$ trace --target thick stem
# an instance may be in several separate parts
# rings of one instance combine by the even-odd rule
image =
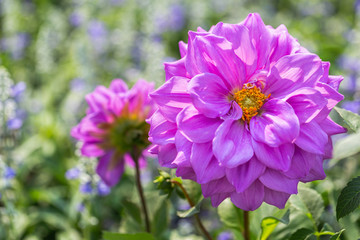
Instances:
[[[146,230],[149,234],[151,232],[150,223],[148,215],[147,207],[144,195],[143,190],[141,183],[140,173],[139,160],[134,158],[136,173],[136,183],[139,194],[145,219],[145,222]]]
[[[196,214],[194,215],[197,223],[202,232],[208,240],[212,240],[212,238],[208,232],[205,228],[200,219],[198,214]],[[181,183],[180,183],[176,181],[171,181],[171,183],[176,184],[181,189],[185,196],[188,202],[191,207],[194,207],[195,205],[189,196],[186,190]]]
[[[249,222],[249,213],[248,211],[244,211],[243,218],[244,216],[244,230],[243,235],[245,240],[250,240]]]

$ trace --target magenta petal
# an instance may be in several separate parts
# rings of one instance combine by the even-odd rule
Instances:
[[[296,194],[297,192],[297,187],[299,180],[295,179],[291,179],[287,177],[278,171],[273,170],[268,168],[265,172],[259,179],[265,186],[273,190],[290,194]]]
[[[327,117],[326,119],[319,124],[323,131],[327,133],[328,135],[332,135],[341,133],[345,133],[347,131],[346,128],[343,127],[339,125],[330,119],[330,117]]]
[[[318,82],[320,83],[317,83],[316,88],[328,101],[327,105],[328,111],[329,112],[334,108],[336,104],[342,100],[343,100],[344,96],[334,89],[327,84]]]
[[[300,180],[303,182],[308,182],[317,180],[321,180],[325,178],[327,176],[326,175],[323,168],[323,159],[322,155],[319,155],[306,152],[303,152],[305,158],[310,159],[309,162],[310,166],[310,170],[309,174],[305,177]]]
[[[229,183],[226,177],[222,177],[224,178],[217,179],[201,185],[202,192],[204,196],[204,197],[208,197],[221,193],[230,193],[234,191],[235,190],[233,186]]]
[[[191,74],[192,77],[201,73],[212,73],[217,75],[223,79],[228,89],[233,89],[237,87],[242,87],[245,80],[245,67],[243,62],[235,54],[231,43],[224,38],[210,34],[208,35],[198,35],[194,38],[193,42],[189,43],[188,52],[185,65]]]
[[[193,100],[194,106],[203,114],[208,117],[212,118],[219,117],[226,114],[229,110],[231,106],[231,102],[229,101],[228,96],[230,92],[226,87],[222,79],[216,75],[209,73],[203,73],[205,74],[200,74],[191,79],[188,86],[188,90]]]
[[[266,168],[263,164],[256,159],[254,156],[251,160],[246,163],[234,168],[226,168],[226,176],[229,182],[235,187],[237,193],[238,192],[242,192],[246,190],[251,184],[263,174]]]
[[[283,57],[277,61],[275,65],[271,68],[266,84],[264,91],[267,94],[271,93],[271,97],[280,97],[285,96],[299,88],[306,87],[313,87],[316,81],[318,81],[322,76],[323,72],[322,67],[322,63],[318,56],[313,54],[309,54],[299,53],[300,54],[288,55]]]
[[[313,153],[320,154],[324,154],[324,151],[325,145],[328,141],[328,136],[315,121],[311,121],[313,122],[301,124],[300,133],[298,137],[295,142],[295,144],[306,151]]]
[[[124,160],[126,164],[127,165],[131,167],[131,168],[135,168],[135,163],[133,159],[130,155],[131,154],[125,154],[124,156]],[[139,165],[140,169],[146,168],[147,166],[147,162],[145,158],[143,157],[145,156],[140,156],[138,160],[139,161]]]
[[[126,83],[121,79],[114,79],[111,83],[109,87],[110,90],[116,93],[123,93],[127,91],[128,91],[128,87]]]
[[[327,100],[322,96],[320,92],[315,89],[311,88],[300,88],[287,96],[287,102],[291,105],[299,119],[300,123],[307,123],[314,119],[327,104]]]
[[[343,76],[333,76],[329,75],[328,78],[328,85],[335,89],[336,90],[340,89],[339,88],[339,86],[342,80],[344,79]]]
[[[229,193],[219,193],[221,194],[216,194],[211,196],[210,199],[211,197],[211,203],[214,208],[218,207],[225,199],[231,196],[231,194]]]
[[[105,184],[111,187],[115,185],[118,182],[124,171],[124,161],[123,157],[118,158],[120,159],[115,159],[115,154],[111,151],[110,151],[100,158],[96,169],[97,174],[101,177]]]
[[[182,57],[186,56],[187,52],[187,48],[188,48],[187,44],[182,41],[180,41],[178,45],[179,45],[179,49],[181,58],[184,58]]]
[[[239,25],[245,25],[249,29],[249,33],[252,43],[257,51],[257,69],[263,69],[268,63],[269,57],[273,48],[275,38],[274,37],[274,33],[272,33],[268,27],[266,27],[258,13],[252,13]]]
[[[219,164],[217,160],[212,153],[211,148],[212,147],[211,143],[194,143],[192,149],[190,160],[192,166],[196,174],[197,182],[201,184],[206,183],[212,180],[222,178],[225,174],[225,169],[219,166]]]
[[[258,59],[256,50],[250,39],[250,33],[248,29],[244,25],[236,24],[229,24],[220,22],[213,28],[212,32],[216,35],[224,37],[233,44],[233,48],[236,55],[245,63],[246,67],[247,76],[251,76],[255,71],[257,64]]]
[[[186,164],[187,168],[191,166],[190,161],[191,152],[193,143],[188,140],[185,136],[178,131],[175,136],[175,143],[178,153],[182,153],[186,161],[186,163],[184,162],[177,162],[175,159],[174,163],[178,165],[182,165]]]
[[[230,120],[228,119],[235,120],[239,120],[242,116],[242,110],[240,106],[234,101],[233,102],[232,100],[230,109],[227,114],[221,117],[224,120]]]
[[[262,203],[264,198],[264,186],[261,182],[257,180],[247,189],[243,192],[241,193],[233,192],[231,195],[231,201],[239,208],[246,211],[252,211],[256,209],[261,206]]]
[[[214,137],[216,130],[221,123],[221,120],[212,118],[208,118],[198,112],[193,106],[190,106],[185,108],[178,114],[177,118],[177,122],[178,128],[184,136],[185,136],[191,141],[197,143],[203,143],[211,141]]]
[[[164,63],[165,77],[167,82],[170,78],[171,78],[175,76],[179,77],[183,77],[186,78],[187,76],[187,71],[185,67],[185,60],[184,58],[180,59],[180,60],[172,62],[168,62]]]
[[[172,122],[176,122],[176,117],[179,112],[185,107],[189,105],[192,101],[190,96],[187,91],[187,85],[189,79],[181,77],[173,77],[167,81],[160,87],[155,91],[150,94],[150,96],[159,106],[159,108],[163,114],[168,120]]]
[[[213,140],[213,150],[214,154],[221,164],[226,167],[230,168],[238,166],[250,160],[254,153],[251,142],[251,136],[243,122],[230,120],[225,120],[219,127],[216,132],[215,136]]]
[[[291,164],[291,160],[293,156],[294,152],[294,144],[284,144],[278,147],[271,147],[263,143],[257,141],[253,139],[252,142],[253,148],[256,156],[262,163],[268,167],[276,170],[287,171],[289,170]]]
[[[177,155],[175,144],[168,144],[159,146],[158,159],[160,166],[164,167],[173,168],[177,166],[173,163],[173,162]]]
[[[282,192],[275,191],[271,189],[265,187],[264,190],[265,194],[264,197],[264,201],[269,204],[273,205],[281,209],[282,209],[286,206],[285,205],[291,194],[286,193]]]
[[[166,119],[165,118],[159,110],[157,110],[151,117],[147,122],[150,124],[149,137],[149,141],[156,144],[162,144],[162,145],[175,142],[175,135],[177,131],[177,127],[175,123],[171,122]]]
[[[272,99],[265,103],[262,108],[263,113],[257,116],[253,117],[250,121],[250,131],[252,136],[256,141],[261,142],[273,147],[277,147],[285,143],[291,143],[295,140],[299,133],[299,121],[292,107],[287,103],[282,100],[278,99]]]
[[[91,113],[97,111],[101,111],[108,108],[108,104],[113,95],[113,93],[108,89],[103,86],[98,86],[93,92],[86,95],[86,100],[89,106],[87,113]]]
[[[305,158],[304,157],[302,153],[304,151],[299,148],[296,147],[294,154],[294,155],[291,162],[291,166],[289,170],[283,173],[283,174],[289,178],[294,179],[299,179],[304,177],[309,174],[310,168],[309,160]]]
[[[84,142],[81,148],[81,151],[82,155],[89,157],[99,157],[105,154],[105,151],[102,149],[97,145],[99,143]]]

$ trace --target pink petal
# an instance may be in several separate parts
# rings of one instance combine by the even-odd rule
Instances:
[[[268,168],[265,172],[259,179],[264,185],[265,186],[273,190],[290,194],[296,194],[297,192],[297,187],[299,180],[295,179],[291,179],[287,177],[278,171],[274,170]]]
[[[212,147],[211,143],[194,143],[192,149],[190,160],[192,166],[196,174],[197,182],[201,184],[206,183],[212,180],[222,178],[225,174],[225,169],[219,166],[219,164],[217,160],[214,156],[211,149]]]
[[[84,142],[81,148],[81,152],[83,156],[92,157],[99,157],[105,154],[105,151],[98,146],[98,143]]]
[[[230,193],[234,191],[235,191],[234,187],[229,183],[226,177],[222,177],[222,178],[210,181],[211,182],[206,183],[201,185],[202,192],[204,196],[204,197],[208,197],[222,193]]]
[[[188,106],[183,109],[177,116],[177,122],[178,128],[182,134],[188,138],[191,142],[198,143],[203,143],[211,141],[214,137],[216,130],[222,121],[218,119],[210,118],[205,117],[204,115],[199,113],[193,106]]]
[[[324,154],[325,143],[326,144],[328,140],[328,136],[315,121],[311,121],[313,122],[301,124],[300,131],[300,133],[298,137],[295,142],[295,144],[304,150],[310,152],[318,154]]]
[[[171,168],[175,168],[176,166],[173,162],[177,155],[177,151],[175,145],[170,143],[165,145],[159,146],[158,159],[160,166],[165,167]]]
[[[253,139],[252,142],[253,148],[256,156],[262,163],[268,167],[276,170],[280,170],[285,172],[289,170],[291,164],[291,160],[293,156],[294,152],[294,144],[289,144],[291,143],[284,144],[278,147],[271,147],[263,143],[257,141]]]
[[[181,57],[182,59],[187,53],[187,48],[188,48],[187,44],[182,41],[180,41],[179,44],[179,49]]]
[[[310,165],[309,163],[310,159],[306,159],[302,153],[304,151],[297,147],[295,149],[294,155],[291,162],[291,166],[289,170],[283,173],[286,177],[293,179],[300,179],[304,177],[309,174],[310,169]]]
[[[261,182],[257,180],[247,189],[243,192],[241,193],[233,192],[231,195],[231,201],[239,208],[245,211],[253,211],[260,207],[263,201],[264,197],[264,186]]]
[[[170,78],[171,78],[175,76],[178,77],[182,77],[187,78],[187,71],[185,67],[185,58],[183,58],[179,60],[174,62],[168,62],[164,63],[165,77],[167,82]]]
[[[230,168],[236,167],[240,165],[245,163],[250,160],[254,153],[251,143],[251,136],[243,122],[236,121],[230,120],[225,120],[218,128],[216,132],[215,136],[213,140],[213,150],[214,154],[219,161],[221,165]]]
[[[159,109],[160,109],[165,118],[172,122],[176,122],[176,117],[179,112],[185,107],[189,105],[192,101],[190,96],[187,91],[187,85],[189,79],[181,77],[173,77],[167,81],[160,87],[155,91],[150,94],[150,96],[154,101],[155,103],[159,105]]]
[[[207,73],[203,73],[205,74],[200,74],[191,79],[188,86],[188,90],[193,101],[194,106],[203,114],[208,117],[213,118],[222,116],[226,114],[229,110],[231,106],[231,103],[228,97],[230,94],[229,90],[226,87],[222,79],[215,74]]]
[[[327,176],[326,175],[323,168],[323,156],[321,155],[310,153],[304,151],[303,153],[305,158],[309,159],[310,169],[310,170],[309,174],[305,177],[300,180],[303,182],[309,182],[317,180],[321,180],[325,178]]]
[[[265,187],[264,190],[265,194],[264,197],[264,201],[269,204],[273,205],[281,209],[283,209],[284,208],[286,203],[290,196],[290,194],[282,192],[275,191],[271,189]]]
[[[283,144],[287,143],[291,143],[295,140],[299,133],[299,121],[292,107],[287,103],[279,99],[271,99],[263,105],[261,114],[254,117],[250,120],[250,132],[252,136],[256,141],[264,143],[272,147],[277,147]]]
[[[251,184],[263,174],[266,168],[263,164],[256,159],[256,157],[254,157],[246,163],[234,168],[226,168],[226,176],[229,182],[235,187],[237,193],[238,192],[242,192],[246,190]]]
[[[107,152],[104,156],[99,159],[99,162],[96,169],[97,174],[101,177],[105,184],[111,187],[115,185],[118,182],[124,171],[124,160],[122,156],[118,158],[115,156],[113,152]]]
[[[221,36],[225,38],[232,43],[235,54],[245,63],[246,67],[247,77],[251,76],[255,72],[257,65],[257,59],[258,59],[256,50],[250,39],[250,33],[248,29],[244,25],[236,24],[229,24],[220,22],[216,25],[212,31],[216,35]]]
[[[193,42],[189,43],[188,52],[185,65],[187,69],[192,77],[201,73],[212,73],[222,78],[225,84],[228,89],[241,88],[245,80],[245,67],[242,61],[235,54],[231,43],[224,38],[210,34],[204,36],[198,35],[194,38]]]
[[[286,102],[290,104],[294,110],[296,114],[299,119],[300,123],[307,123],[314,119],[321,111],[327,104],[327,100],[323,97],[321,93],[315,89],[306,87],[307,88],[301,88],[288,95]]]
[[[285,96],[299,88],[306,87],[313,87],[316,81],[318,81],[322,76],[323,72],[322,67],[322,63],[318,56],[313,54],[308,54],[300,53],[298,54],[288,55],[283,57],[279,59],[276,63],[271,69],[265,86],[264,91],[267,94],[271,93],[271,97],[280,97]]]
[[[150,124],[149,136],[149,140],[150,142],[158,144],[163,145],[170,143],[175,143],[175,135],[177,131],[177,127],[175,123],[171,122],[166,119],[165,118],[159,110],[157,110],[151,117],[147,122]]]
[[[114,79],[111,83],[109,89],[115,93],[126,93],[124,92],[128,91],[128,87],[126,83],[121,79]]]
[[[332,135],[341,133],[345,133],[347,130],[343,127],[334,122],[330,117],[328,117],[319,124],[323,131],[327,133],[328,135]]]

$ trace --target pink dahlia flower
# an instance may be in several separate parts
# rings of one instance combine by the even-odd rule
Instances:
[[[258,14],[250,14],[244,21],[238,24],[219,23],[207,31],[199,28],[197,32],[189,32],[188,44],[180,42],[181,59],[175,62],[165,63],[166,82],[150,95],[159,108],[148,120],[150,124],[149,140],[156,145],[150,150],[158,155],[161,166],[177,169],[177,175],[187,179],[191,179],[201,184],[203,195],[211,198],[213,206],[217,206],[228,196],[236,206],[245,210],[255,210],[264,202],[282,208],[291,194],[296,194],[299,181],[306,182],[325,178],[323,167],[323,160],[331,157],[332,147],[331,135],[346,131],[330,119],[329,114],[332,109],[343,97],[337,90],[343,77],[329,75],[329,62],[323,62],[317,55],[310,53],[297,42],[287,31],[286,27],[282,25],[275,29],[265,25]]]
[[[143,157],[148,151],[146,149],[150,143],[147,138],[148,137],[149,125],[144,121],[154,112],[154,108],[148,96],[149,92],[153,91],[153,84],[140,79],[129,91],[125,82],[120,79],[114,79],[109,88],[103,86],[99,86],[91,93],[86,96],[86,100],[89,106],[86,115],[77,126],[72,129],[71,135],[83,143],[81,152],[84,156],[91,157],[97,157],[99,161],[96,172],[108,186],[113,186],[118,182],[124,171],[124,167],[125,163],[134,166],[134,160],[139,162],[140,167],[146,166],[146,162]]]

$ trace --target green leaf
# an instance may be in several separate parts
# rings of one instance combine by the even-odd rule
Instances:
[[[307,237],[310,237],[314,231],[310,229],[304,228],[300,228],[302,229],[299,229],[291,235],[290,239],[288,240],[304,240],[309,238]]]
[[[344,126],[351,130],[356,131],[359,129],[360,129],[360,116],[352,112],[338,107],[334,107],[334,108],[339,114],[343,119],[345,122],[347,126]]]
[[[333,153],[333,159],[331,165],[335,165],[336,161],[356,154],[360,152],[360,143],[359,145],[360,139],[360,132],[356,132],[344,138],[338,140],[335,145]]]
[[[185,218],[190,217],[200,212],[200,210],[201,204],[204,199],[202,196],[201,198],[195,206],[190,208],[190,209],[182,211],[177,211],[177,215],[182,218]]]
[[[103,240],[155,240],[155,239],[151,234],[147,233],[126,234],[109,232],[103,231]]]
[[[321,195],[314,190],[309,188],[301,187],[299,187],[299,194],[291,199],[291,202],[294,207],[300,210],[306,214],[310,219],[316,222],[318,221],[324,209],[324,203],[322,198]]]
[[[129,215],[138,223],[140,224],[142,223],[141,212],[139,208],[136,204],[129,201],[125,199],[122,201],[122,205],[123,205],[126,212]]]
[[[342,234],[345,230],[346,229],[342,229],[342,230],[334,234],[329,240],[340,240],[341,233]]]
[[[222,223],[229,228],[236,229],[242,231],[243,231],[243,211],[235,206],[230,200],[231,199],[226,199],[221,203],[217,209],[218,214]]]
[[[157,210],[154,215],[152,221],[152,226],[151,224],[152,230],[152,231],[157,238],[158,239],[159,239],[161,235],[168,227],[168,207],[167,200],[165,199],[163,199]]]
[[[282,219],[281,219],[274,217],[264,217],[261,223],[261,227],[262,231],[261,236],[261,240],[266,240],[274,230],[280,221],[281,222],[288,225],[289,221],[289,215],[290,211],[287,211],[284,215]]]
[[[360,175],[359,177],[352,179],[347,185],[341,192],[338,198],[336,209],[336,214],[337,220],[347,215],[353,211],[359,206],[360,202]]]

